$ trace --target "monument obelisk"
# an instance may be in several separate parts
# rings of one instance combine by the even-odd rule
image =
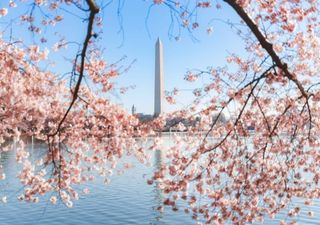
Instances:
[[[154,117],[156,117],[160,115],[163,111],[163,107],[164,89],[164,77],[163,58],[163,48],[161,40],[160,41],[159,37],[156,43],[155,56],[155,79],[154,108]]]

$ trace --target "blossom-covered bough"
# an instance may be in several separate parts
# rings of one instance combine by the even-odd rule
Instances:
[[[207,131],[197,146],[192,145],[197,139],[193,127],[184,138],[177,138],[176,145],[168,152],[169,163],[153,176],[153,180],[159,182],[163,190],[168,196],[164,203],[177,211],[180,197],[190,205],[184,210],[194,217],[208,223],[221,224],[228,222],[240,224],[262,220],[266,216],[273,218],[279,211],[287,207],[294,197],[306,198],[305,204],[311,204],[311,199],[319,197],[319,142],[317,138],[319,123],[318,109],[319,61],[318,55],[319,45],[319,6],[317,1],[256,1],[224,0],[225,7],[231,7],[239,17],[246,28],[237,28],[245,42],[246,56],[231,55],[226,61],[239,67],[237,71],[225,68],[212,68],[208,71],[188,71],[186,80],[194,81],[201,76],[209,75],[213,81],[195,93],[214,94],[207,109],[191,113],[199,113],[203,120],[196,129]],[[197,18],[193,15],[196,9],[189,10],[185,7],[177,8],[174,1],[158,1],[157,4],[165,4],[180,15],[184,25],[194,27]],[[229,110],[231,117],[225,124],[217,123],[220,116]],[[293,217],[300,213],[300,207],[289,208],[288,216]],[[215,2],[199,2],[195,7],[202,8],[210,8]],[[182,146],[183,141],[188,146],[195,146],[189,149]],[[207,117],[216,111],[215,119]],[[249,126],[254,127],[254,133],[249,133]],[[192,107],[190,111],[197,111],[198,107]],[[220,2],[216,8],[221,8]]]
[[[315,0],[285,0],[269,1],[259,0],[189,1],[153,0],[153,6],[167,6],[175,21],[190,32],[201,27],[197,20],[203,9],[215,11],[230,7],[239,18],[240,24],[228,22],[238,33],[243,40],[244,52],[241,56],[231,52],[226,60],[227,66],[205,70],[192,70],[187,72],[186,79],[191,82],[203,77],[209,81],[203,86],[194,90],[195,99],[194,104],[187,108],[142,124],[135,116],[129,115],[122,109],[83,85],[83,78],[89,79],[104,92],[112,90],[112,79],[120,73],[121,67],[106,64],[95,44],[95,26],[100,24],[99,12],[104,8],[103,1],[58,1],[32,0],[29,14],[21,16],[22,21],[30,24],[29,30],[36,34],[41,32],[35,23],[39,18],[33,16],[34,10],[39,9],[43,14],[42,26],[63,21],[63,16],[47,14],[46,10],[58,13],[65,7],[74,7],[85,14],[87,27],[81,47],[74,60],[69,90],[66,80],[59,80],[57,75],[41,69],[41,62],[47,60],[47,52],[34,45],[25,47],[14,40],[0,42],[0,63],[2,69],[0,75],[0,128],[1,151],[12,150],[6,141],[11,140],[18,142],[16,152],[17,162],[24,166],[18,176],[26,189],[19,199],[38,202],[39,196],[54,192],[50,200],[54,204],[59,197],[67,206],[72,206],[72,200],[79,197],[74,187],[83,182],[94,179],[92,168],[107,179],[119,159],[125,154],[134,155],[142,162],[148,161],[147,149],[142,147],[141,142],[148,140],[152,150],[160,149],[167,159],[148,181],[149,185],[155,183],[167,195],[163,203],[175,210],[183,209],[195,219],[211,224],[221,224],[226,223],[243,224],[261,220],[265,217],[273,217],[281,210],[288,207],[294,198],[303,198],[308,206],[314,198],[319,198],[320,160],[318,133],[319,129],[319,104],[320,99],[319,84],[319,3]],[[21,136],[32,136],[45,142],[49,148],[41,161],[32,162]],[[159,138],[147,140],[165,127],[165,117],[178,118],[171,126],[184,131],[184,135],[174,134],[171,145],[162,146]],[[301,208],[293,206],[288,211],[292,224]],[[173,103],[177,91],[167,98]],[[62,48],[67,42],[61,41],[56,47]],[[5,16],[8,10],[0,9],[0,15]],[[226,121],[220,120],[224,113],[228,115]],[[15,7],[16,2],[10,1],[10,6]],[[208,27],[207,31],[212,32],[214,28]],[[248,127],[254,128],[254,132],[250,132]]]
[[[55,16],[50,20],[51,15],[44,13],[45,7],[54,12],[59,10],[60,5],[71,5],[88,14],[85,37],[80,49],[75,58],[72,69],[69,89],[66,80],[60,80],[58,75],[42,70],[40,64],[47,59],[47,51],[41,51],[39,46],[34,45],[25,47],[21,41],[11,43],[1,40],[1,96],[1,151],[13,150],[10,142],[16,143],[16,161],[22,164],[22,169],[18,175],[21,182],[25,187],[24,192],[18,199],[33,202],[39,201],[39,197],[48,193],[56,193],[51,196],[50,201],[55,204],[59,197],[68,207],[72,207],[72,200],[78,199],[78,194],[73,186],[93,179],[93,168],[108,181],[108,177],[123,154],[129,155],[134,154],[142,163],[146,159],[140,145],[136,141],[138,121],[134,116],[127,114],[124,110],[82,84],[84,78],[90,79],[103,92],[109,92],[112,88],[112,79],[123,71],[114,64],[109,65],[101,58],[100,53],[93,45],[93,39],[97,35],[93,30],[94,24],[100,23],[96,16],[99,12],[99,8],[93,0],[83,2],[63,1],[32,1],[29,15],[21,15],[21,20],[29,24],[30,31],[34,33],[40,32],[40,28],[35,25],[36,17],[32,17],[37,8],[43,13],[48,24],[61,21],[63,16]],[[23,138],[32,137],[47,144],[47,150],[44,156],[36,161],[31,160]],[[68,43],[61,41],[55,48],[61,48]],[[5,174],[2,174],[1,178],[5,179]],[[14,7],[13,2],[9,4]],[[143,133],[137,136],[144,136]],[[41,24],[46,24],[43,20]]]

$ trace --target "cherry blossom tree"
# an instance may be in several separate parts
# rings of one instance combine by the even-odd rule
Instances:
[[[39,201],[39,196],[49,193],[56,192],[49,199],[54,205],[59,197],[68,207],[72,207],[72,200],[78,199],[78,195],[73,186],[95,178],[91,170],[95,170],[109,182],[108,178],[115,167],[118,159],[124,154],[129,155],[134,155],[143,163],[147,158],[136,140],[138,119],[126,113],[123,109],[97,94],[88,87],[82,84],[84,77],[91,80],[98,87],[101,92],[108,92],[113,88],[111,80],[124,71],[115,64],[108,65],[102,58],[101,54],[94,45],[94,39],[98,35],[92,30],[101,23],[100,19],[96,16],[101,8],[92,0],[82,2],[64,1],[31,1],[29,13],[20,16],[20,20],[28,25],[28,30],[35,35],[40,34],[43,26],[49,26],[63,20],[60,5],[76,8],[87,16],[87,29],[84,33],[84,40],[75,56],[71,72],[67,73],[71,78],[61,80],[59,75],[42,69],[41,63],[47,59],[47,50],[42,51],[38,45],[25,46],[23,42],[10,37],[11,42],[1,41],[1,65],[3,69],[1,73],[1,151],[7,151],[12,150],[12,146],[6,142],[13,140],[16,144],[16,162],[22,164],[22,169],[18,176],[25,189],[19,199],[34,202]],[[35,162],[31,160],[23,138],[31,136],[46,143],[48,147],[46,154]],[[62,40],[53,46],[58,50],[68,44],[67,40]],[[2,16],[6,16],[8,9],[1,9]],[[40,18],[34,16],[36,10],[41,12]],[[15,7],[16,3],[10,0],[9,7]],[[147,128],[139,136],[144,136],[147,131],[153,129]],[[42,20],[41,27],[37,25],[38,20]],[[5,179],[5,175],[3,172],[0,178]],[[41,42],[47,42],[41,38]],[[69,89],[67,83],[69,79]]]
[[[16,151],[17,162],[24,166],[18,176],[25,188],[24,194],[18,197],[22,200],[37,202],[40,196],[54,192],[50,200],[54,204],[59,197],[69,208],[78,195],[73,186],[94,178],[90,170],[94,169],[107,179],[122,154],[134,155],[143,163],[148,160],[148,155],[140,143],[164,129],[166,118],[182,118],[171,125],[182,131],[186,130],[184,135],[174,135],[172,146],[163,146],[159,137],[151,140],[150,150],[159,149],[165,153],[166,161],[148,181],[149,185],[156,182],[166,196],[163,204],[170,207],[175,211],[183,207],[182,200],[188,204],[183,210],[195,219],[203,220],[209,224],[243,224],[262,220],[267,216],[272,218],[281,210],[288,207],[294,197],[303,198],[308,206],[314,198],[319,198],[320,159],[318,135],[319,131],[319,78],[317,74],[319,67],[319,2],[315,0],[285,0],[271,1],[257,0],[190,1],[154,0],[152,6],[161,7],[166,6],[176,22],[190,32],[201,27],[197,20],[203,10],[222,10],[228,7],[239,17],[239,24],[225,24],[234,28],[245,44],[243,56],[232,53],[226,60],[226,65],[208,70],[193,70],[187,72],[185,79],[192,82],[204,76],[211,82],[194,90],[195,99],[193,105],[185,109],[160,117],[143,124],[134,116],[130,115],[107,99],[96,94],[82,83],[85,76],[106,93],[113,88],[111,80],[123,71],[115,64],[108,65],[102,58],[95,43],[102,20],[98,14],[104,9],[104,3],[93,0],[77,1],[67,0],[59,1],[31,0],[29,13],[20,16],[21,21],[28,24],[28,29],[37,36],[44,27],[64,21],[61,6],[75,8],[85,16],[86,25],[83,40],[79,45],[68,80],[59,80],[57,74],[41,69],[41,63],[47,60],[47,52],[36,45],[27,46],[13,39],[0,41],[1,86],[0,97],[0,135],[1,151],[8,151],[12,149],[5,141],[14,139],[18,144]],[[21,136],[33,136],[47,144],[48,148],[44,158],[35,163],[31,161]],[[288,214],[291,218],[300,213],[300,207],[291,207]],[[174,90],[167,98],[172,104],[178,91]],[[54,46],[58,49],[66,45],[69,40],[62,40]],[[20,2],[10,1],[8,5],[11,11]],[[226,122],[221,122],[221,117],[228,111],[230,115]],[[0,16],[6,16],[8,9],[4,8],[0,10]],[[40,17],[33,16],[36,9],[42,12]],[[254,127],[254,133],[249,133],[248,126]],[[205,30],[210,34],[215,28],[210,27]],[[193,126],[186,126],[182,121],[188,121]],[[203,98],[208,104],[202,105]],[[5,173],[0,177],[5,180]]]
[[[185,78],[191,82],[203,76],[210,76],[212,82],[201,89],[194,92],[196,96],[210,94],[214,96],[207,108],[199,110],[199,107],[192,106],[186,116],[200,114],[202,119],[198,128],[208,131],[204,137],[202,133],[195,139],[202,140],[194,146],[195,128],[189,128],[187,136],[177,138],[174,145],[167,154],[170,162],[154,174],[153,180],[159,182],[163,190],[169,197],[163,202],[177,211],[179,199],[185,200],[190,207],[184,210],[195,218],[203,218],[207,223],[222,224],[227,221],[237,225],[257,221],[262,221],[265,216],[273,217],[282,209],[287,207],[294,197],[305,198],[305,205],[311,204],[312,198],[319,198],[319,164],[318,117],[318,89],[319,79],[317,75],[319,68],[319,60],[317,56],[319,48],[319,6],[317,1],[256,1],[226,0],[216,3],[216,8],[229,7],[239,16],[241,27],[233,25],[245,42],[246,56],[231,54],[226,60],[228,64],[235,65],[238,69],[234,72],[226,67],[212,68],[208,71],[189,71]],[[165,4],[180,15],[181,22],[187,29],[194,29],[198,26],[194,12],[204,8],[214,7],[214,1],[196,2],[194,7],[188,8],[170,1],[157,1],[156,4]],[[216,123],[224,111],[231,111],[233,115],[226,124]],[[300,213],[300,207],[292,207],[288,214],[291,218]],[[253,126],[255,130],[254,134],[249,134],[248,126]],[[218,117],[211,119],[209,115],[214,111]],[[184,147],[183,143],[191,147]]]

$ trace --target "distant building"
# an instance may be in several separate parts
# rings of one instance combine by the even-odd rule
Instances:
[[[198,127],[200,122],[201,122],[201,116],[198,116],[194,118],[184,118],[180,117],[168,118],[165,126],[164,131],[182,131],[184,130],[179,130],[178,125],[181,124],[184,126],[185,130],[190,127]],[[225,124],[227,120],[226,119],[224,114],[223,113],[221,113],[218,119],[218,114],[213,115],[211,120],[210,123],[223,124]]]
[[[135,105],[132,105],[131,111],[132,115],[135,115],[136,113],[136,109]]]
[[[138,113],[136,114],[135,114],[140,121],[141,122],[146,122],[150,121],[154,119],[154,116],[149,114]]]

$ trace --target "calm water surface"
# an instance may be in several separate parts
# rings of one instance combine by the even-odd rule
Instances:
[[[181,211],[173,212],[167,208],[162,214],[155,209],[162,203],[163,197],[155,185],[147,185],[146,180],[159,165],[159,162],[163,160],[160,152],[155,152],[152,159],[152,166],[148,167],[136,162],[134,167],[126,171],[121,175],[112,175],[110,184],[105,185],[102,180],[98,179],[83,186],[79,187],[80,190],[87,186],[90,190],[90,194],[86,195],[81,195],[79,201],[74,201],[74,205],[72,209],[66,208],[61,202],[56,205],[52,205],[48,200],[50,196],[40,198],[40,203],[26,203],[18,201],[17,197],[21,191],[21,186],[16,178],[17,166],[13,152],[2,153],[0,162],[6,172],[7,180],[0,182],[0,197],[6,195],[9,203],[5,204],[0,203],[0,225],[77,225],[101,224],[112,225],[125,225],[130,224],[145,225],[153,225],[151,224],[163,225],[197,224],[192,218]],[[286,218],[286,211],[284,211],[274,219],[265,219],[264,225],[279,224],[279,219],[285,218],[289,221],[297,220],[301,224],[320,224],[320,201],[315,201],[314,205],[308,207],[304,207],[299,217],[295,218]],[[34,144],[34,153],[45,146],[39,144]],[[314,217],[307,216],[307,211],[314,211]],[[134,159],[125,159],[134,162]]]

